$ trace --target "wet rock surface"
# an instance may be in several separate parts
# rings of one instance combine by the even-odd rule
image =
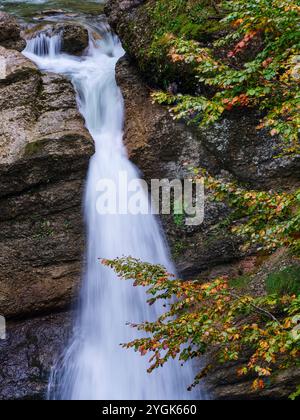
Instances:
[[[89,41],[89,37],[87,29],[82,26],[78,24],[64,24],[62,27],[58,25],[56,30],[58,31],[62,30],[63,35],[62,38],[62,50],[70,54],[81,55],[88,46]]]

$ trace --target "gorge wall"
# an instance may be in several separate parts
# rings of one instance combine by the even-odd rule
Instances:
[[[81,209],[82,195],[89,158],[93,154],[94,146],[76,106],[75,94],[69,80],[53,74],[43,74],[18,52],[24,47],[17,21],[0,12],[0,58],[5,60],[7,71],[5,77],[0,80],[1,121],[0,144],[0,226],[1,230],[0,283],[0,312],[9,320],[7,341],[0,343],[0,372],[1,384],[0,399],[35,399],[44,398],[50,367],[68,337],[72,315],[69,309],[75,298],[80,277],[84,238]],[[197,129],[174,121],[166,108],[152,103],[150,87],[157,83],[152,75],[156,73],[155,63],[141,61],[140,52],[147,49],[151,21],[147,13],[146,2],[140,0],[108,1],[106,11],[110,23],[123,42],[128,54],[117,66],[116,78],[124,96],[126,109],[125,140],[130,157],[139,167],[147,180],[154,178],[183,178],[189,174],[189,167],[203,167],[211,173],[249,183],[255,188],[280,188],[287,189],[299,184],[300,157],[273,159],[277,153],[276,139],[256,130],[259,117],[255,112],[238,112],[207,129]],[[268,268],[269,261],[261,262],[256,254],[240,251],[241,239],[229,234],[223,223],[232,212],[225,203],[217,203],[207,200],[204,223],[198,227],[179,226],[172,216],[163,218],[163,222],[178,269],[184,278],[231,274],[242,275],[253,269],[257,271],[256,284]],[[207,386],[216,398],[231,399],[285,398],[294,390],[293,385],[300,377],[300,371],[286,372],[277,376],[267,389],[260,391],[251,390],[251,378],[236,378],[236,365],[230,365],[214,372],[207,380]],[[279,266],[290,257],[285,255],[275,262]]]

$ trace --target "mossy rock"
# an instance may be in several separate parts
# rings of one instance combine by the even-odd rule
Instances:
[[[24,153],[25,157],[31,156],[39,153],[43,150],[44,146],[44,142],[40,141],[36,141],[34,142],[28,143],[25,148],[25,152]]]

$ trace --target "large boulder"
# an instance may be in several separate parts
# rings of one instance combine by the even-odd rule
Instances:
[[[0,12],[0,44],[7,48],[11,48],[19,50],[17,51],[21,51],[25,48],[26,42],[20,37],[20,27],[16,19],[12,16],[4,12]]]
[[[93,154],[94,145],[77,108],[75,93],[71,84],[67,79],[59,75],[41,73],[35,65],[18,52],[0,47],[0,57],[6,69],[0,81],[0,228],[1,232],[0,281],[0,313],[8,318],[34,314],[41,312],[59,309],[69,305],[73,298],[80,277],[82,252],[84,239],[81,210],[82,194],[89,158]]]

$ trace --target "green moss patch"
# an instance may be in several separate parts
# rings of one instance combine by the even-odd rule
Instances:
[[[286,295],[287,294],[292,295],[296,294],[296,295],[300,294],[300,265],[294,265],[283,269],[277,272],[274,272],[269,275],[266,280],[266,289],[269,294]]]

